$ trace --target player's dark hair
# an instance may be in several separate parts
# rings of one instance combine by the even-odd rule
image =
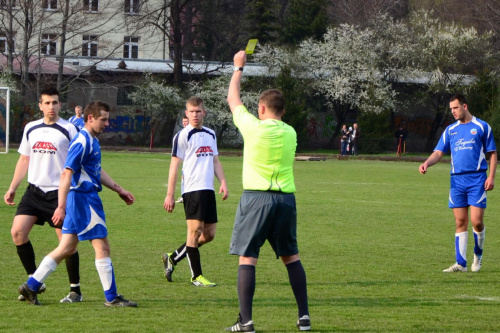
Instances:
[[[462,105],[467,104],[467,102],[465,96],[461,94],[456,94],[451,97],[450,96],[449,102],[454,102],[452,101],[458,100],[459,104]]]
[[[192,96],[187,100],[186,105],[197,106],[201,106],[203,109],[204,107],[203,99],[197,96]]]
[[[96,119],[101,116],[101,111],[105,111],[109,112],[111,108],[110,107],[107,103],[98,100],[90,103],[85,107],[84,114],[84,122],[86,123],[88,119],[88,116],[91,115]]]
[[[259,102],[265,105],[270,111],[276,115],[281,115],[284,111],[285,104],[285,100],[283,95],[281,91],[277,89],[269,89],[262,92],[259,98]]]
[[[52,86],[46,86],[40,91],[39,98],[39,102],[42,103],[42,95],[52,96],[56,95],[58,96],[58,100],[60,100],[60,94],[56,87]]]

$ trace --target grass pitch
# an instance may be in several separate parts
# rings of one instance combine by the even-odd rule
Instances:
[[[297,193],[299,250],[307,275],[310,308],[313,332],[499,332],[500,323],[497,319],[500,303],[500,272],[499,189],[490,192],[485,217],[486,237],[483,267],[479,273],[446,274],[441,271],[454,263],[454,220],[447,204],[449,181],[449,164],[434,165],[424,177],[418,173],[418,163],[350,160],[329,160],[318,162],[295,162]],[[208,279],[217,283],[218,287],[202,289],[191,286],[188,262],[182,262],[176,267],[171,284],[163,276],[162,253],[171,252],[185,241],[186,230],[182,206],[177,206],[172,215],[163,210],[170,157],[166,154],[103,152],[103,167],[116,181],[135,195],[137,203],[127,207],[115,193],[105,188],[101,194],[107,218],[111,251],[118,289],[126,298],[139,302],[139,308],[105,308],[102,289],[94,264],[93,250],[88,242],[80,243],[81,281],[84,303],[60,305],[59,300],[68,293],[69,287],[63,262],[47,281],[47,291],[39,297],[43,307],[34,307],[17,301],[17,287],[27,279],[10,236],[10,229],[15,209],[2,203],[0,207],[0,311],[0,332],[219,332],[236,321],[238,310],[236,287],[237,258],[227,254],[236,206],[241,194],[241,157],[221,157],[231,195],[224,203],[218,195],[219,224],[215,241],[201,248],[203,272]],[[253,318],[257,332],[295,332],[296,307],[285,268],[274,256],[269,245],[262,248],[258,266]],[[30,235],[38,262],[58,244],[52,228],[35,226]],[[0,157],[0,193],[4,194],[10,183],[18,154],[13,152]],[[469,227],[468,261],[472,260],[473,237]],[[26,187],[24,183],[18,190],[16,198],[18,203]]]

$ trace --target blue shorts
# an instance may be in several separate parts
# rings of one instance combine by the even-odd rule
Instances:
[[[85,192],[73,191],[69,191],[67,199],[66,210],[66,216],[63,224],[62,231],[63,234],[77,234],[79,241],[105,238],[107,235],[107,230],[102,203],[97,191]]]
[[[486,172],[474,172],[476,173],[471,173],[452,175],[450,181],[449,208],[459,208],[471,206],[482,208],[486,208],[487,200],[487,195],[484,186],[486,179],[487,179]]]

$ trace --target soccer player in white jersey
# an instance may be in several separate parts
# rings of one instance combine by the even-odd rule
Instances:
[[[187,255],[191,271],[191,283],[196,286],[207,287],[217,286],[205,278],[202,274],[199,246],[207,243],[213,240],[215,236],[217,219],[216,201],[214,187],[214,174],[220,182],[219,194],[223,193],[223,200],[227,199],[228,191],[222,166],[218,158],[217,142],[214,131],[202,125],[206,113],[202,99],[198,97],[192,97],[187,101],[185,113],[189,120],[189,124],[174,136],[173,142],[171,162],[169,171],[167,195],[164,202],[164,209],[171,214],[176,204],[174,197],[179,166],[182,164],[182,184],[181,189],[187,224],[187,240],[173,253],[167,253],[162,256],[165,272],[165,277],[171,283],[174,266]]]
[[[68,121],[74,124],[77,128],[79,130],[83,129],[83,128],[85,124],[83,117],[83,107],[81,106],[76,106],[75,109],[75,115],[68,119]]]
[[[486,192],[494,189],[494,182],[497,164],[497,152],[491,128],[487,123],[471,115],[469,111],[465,97],[461,95],[455,95],[450,98],[450,109],[457,122],[448,126],[442,135],[434,151],[430,156],[419,168],[420,174],[425,174],[428,168],[438,162],[445,153],[451,152],[451,175],[449,199],[449,208],[453,209],[456,225],[455,241],[456,263],[442,272],[467,272],[466,254],[468,237],[469,208],[470,206],[470,219],[472,223],[475,246],[473,260],[471,267],[472,272],[477,272],[481,269],[485,231],[483,219],[487,200]],[[488,164],[487,159],[489,159],[489,173],[487,177]]]
[[[45,280],[56,268],[60,261],[72,253],[76,248],[79,241],[89,240],[95,251],[95,263],[104,291],[106,301],[104,304],[109,307],[136,307],[137,303],[124,299],[117,291],[112,263],[110,257],[110,247],[107,237],[107,228],[102,203],[98,194],[102,189],[103,185],[118,193],[120,197],[127,205],[131,205],[135,200],[134,196],[119,185],[101,168],[101,151],[96,135],[102,132],[109,124],[109,105],[100,101],[96,101],[89,104],[85,109],[85,126],[71,142],[64,170],[61,175],[57,208],[52,219],[55,225],[62,225],[62,236],[59,246],[43,259],[35,273],[23,284],[19,287],[19,291],[31,305],[40,305],[37,298],[37,292]]]
[[[70,141],[78,133],[74,125],[59,117],[59,113],[61,106],[57,89],[49,87],[41,91],[39,101],[39,107],[43,114],[43,118],[29,123],[25,126],[21,143],[18,150],[20,154],[10,186],[3,199],[7,205],[13,206],[17,188],[28,172],[28,186],[17,208],[11,230],[13,241],[17,248],[17,252],[27,274],[31,275],[36,271],[35,255],[33,247],[28,236],[34,224],[42,225],[46,222],[55,229],[57,236],[61,239],[61,227],[54,224],[51,219],[57,206],[58,189],[60,177],[65,162]],[[66,259],[66,263],[70,284],[70,293],[60,301],[64,303],[82,302],[80,287],[79,264],[79,256],[76,250]],[[24,297],[20,295],[18,299],[24,301]],[[45,291],[45,285],[39,291]]]

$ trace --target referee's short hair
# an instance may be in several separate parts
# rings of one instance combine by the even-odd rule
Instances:
[[[111,108],[110,107],[107,103],[98,100],[96,101],[91,102],[85,107],[84,114],[84,122],[87,122],[89,114],[90,115],[92,115],[96,120],[100,115],[101,117],[101,110],[109,112]]]
[[[277,115],[279,115],[283,113],[285,105],[285,100],[283,95],[281,91],[277,89],[269,89],[262,92],[259,98],[259,103],[263,104],[272,112]]]

